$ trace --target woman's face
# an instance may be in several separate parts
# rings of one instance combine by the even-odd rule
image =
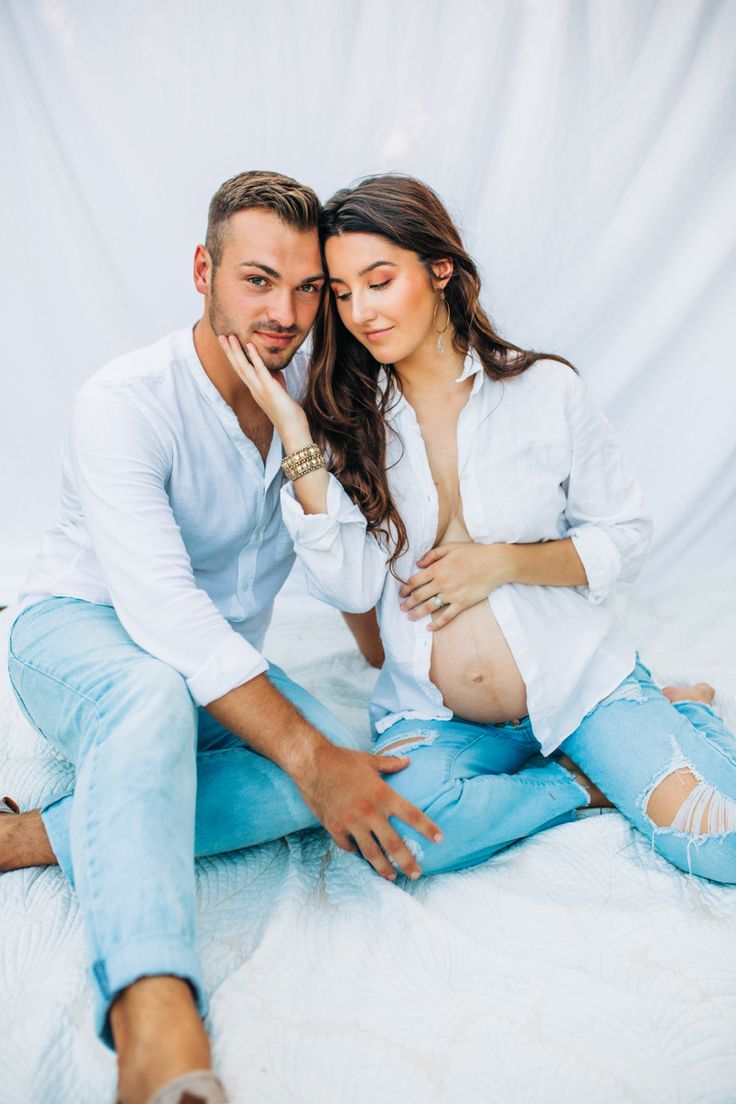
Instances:
[[[330,282],[340,318],[350,333],[368,349],[378,362],[396,365],[421,350],[425,344],[429,350],[435,346],[436,336],[433,318],[439,295],[425,266],[416,253],[397,246],[380,236],[366,233],[346,233],[327,239],[325,250]],[[452,272],[451,261],[439,262],[438,273],[442,284],[441,269],[447,265]],[[443,312],[437,322],[442,326],[447,318]]]

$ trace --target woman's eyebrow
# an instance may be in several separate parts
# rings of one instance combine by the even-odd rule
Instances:
[[[388,265],[392,267],[397,267],[396,263],[385,260],[377,260],[365,268],[359,271],[358,276],[364,276],[376,268],[381,266]],[[346,281],[339,277],[334,277],[330,276],[330,283],[346,283]]]
[[[394,263],[387,260],[377,260],[359,272],[359,276],[363,276],[371,271],[376,268],[384,265],[388,265],[392,267],[397,267]]]

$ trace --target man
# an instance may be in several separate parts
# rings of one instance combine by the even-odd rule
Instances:
[[[50,530],[34,563],[11,635],[9,669],[16,695],[31,724],[76,765],[75,793],[52,797],[41,812],[0,817],[0,869],[58,861],[79,895],[91,957],[98,1033],[117,1053],[122,1104],[225,1100],[223,1088],[210,1069],[210,1049],[201,1019],[206,1007],[195,943],[194,857],[255,844],[322,822],[340,848],[356,851],[355,838],[372,841],[363,854],[384,877],[396,877],[392,862],[410,876],[419,876],[418,865],[387,818],[394,815],[435,839],[437,826],[390,788],[379,774],[403,769],[409,760],[377,757],[350,748],[350,735],[334,717],[259,654],[274,599],[294,559],[279,509],[282,447],[268,420],[230,366],[217,337],[227,333],[254,344],[269,369],[296,395],[304,377],[303,343],[319,309],[325,283],[317,232],[318,200],[311,190],[277,173],[251,172],[223,183],[210,204],[206,243],[194,252],[194,283],[204,298],[204,313],[196,325],[110,363],[77,394],[65,449],[61,521]]]

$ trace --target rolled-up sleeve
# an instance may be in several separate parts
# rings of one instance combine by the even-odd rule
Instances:
[[[572,457],[569,477],[563,485],[567,498],[565,515],[569,528],[564,535],[571,538],[585,569],[588,584],[575,588],[595,605],[610,596],[618,582],[632,582],[638,575],[652,539],[653,523],[645,508],[641,488],[625,464],[622,451],[610,422],[592,400],[583,381],[576,374],[569,384],[567,399],[567,414],[572,444]]]
[[[303,566],[309,592],[315,597],[346,612],[366,612],[375,606],[382,592],[387,570],[388,554],[373,535],[368,533],[366,520],[358,507],[350,499],[334,475],[329,473],[327,496],[327,512],[323,514],[305,514],[295,495],[293,483],[286,483],[281,490],[282,516],[293,541],[295,551]]]
[[[267,660],[230,626],[208,595],[197,586],[192,566],[165,490],[172,462],[171,449],[147,412],[130,393],[97,382],[81,389],[74,406],[67,446],[87,530],[118,617],[131,638],[146,651],[181,673],[195,702],[203,706],[268,669]]]

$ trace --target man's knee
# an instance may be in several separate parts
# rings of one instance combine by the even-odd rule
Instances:
[[[100,703],[101,735],[103,739],[113,732],[121,730],[134,741],[138,736],[147,743],[158,738],[165,738],[170,747],[175,744],[195,748],[198,712],[182,676],[166,663],[150,658],[121,673],[119,679],[112,679]]]

